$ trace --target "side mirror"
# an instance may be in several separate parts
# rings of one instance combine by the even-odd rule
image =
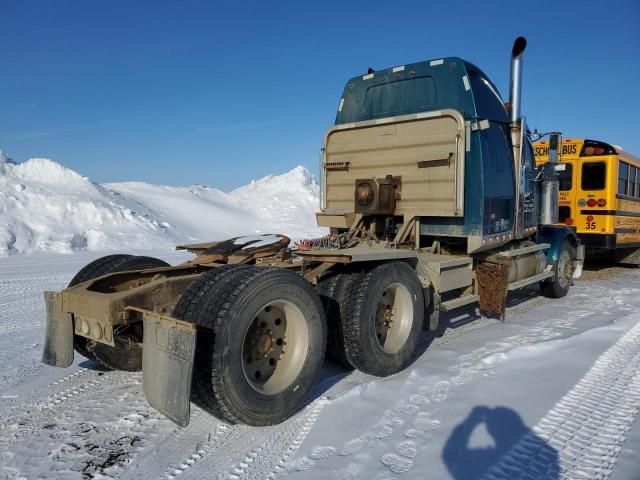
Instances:
[[[548,162],[554,164],[558,164],[560,160],[560,150],[562,142],[562,138],[560,133],[555,132],[550,134],[549,141]]]

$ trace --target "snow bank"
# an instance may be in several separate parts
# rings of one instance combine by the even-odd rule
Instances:
[[[299,166],[289,172],[281,175],[270,175],[230,192],[230,196],[242,207],[255,212],[267,224],[261,227],[263,232],[287,232],[292,238],[315,237],[323,235],[327,233],[326,229],[317,228],[315,213],[319,207],[319,186],[316,180],[306,168]]]
[[[37,251],[70,252],[76,250],[169,249],[178,243],[208,241],[259,232],[279,232],[298,238],[322,234],[323,230],[316,228],[314,213],[318,204],[318,184],[305,167],[298,167],[283,175],[271,175],[229,193],[208,186],[172,187],[130,182],[100,185],[49,159],[36,158],[18,165],[0,151],[0,256]]]

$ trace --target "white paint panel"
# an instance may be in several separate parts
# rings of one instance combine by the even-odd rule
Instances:
[[[234,244],[237,245],[243,245],[242,249],[244,249],[260,247],[276,243],[282,239],[282,236],[278,235],[270,234],[264,234],[266,235],[261,235],[241,237],[235,239]]]
[[[368,80],[373,78],[374,76],[374,74],[372,73],[370,74],[364,75],[362,78],[362,80]]]
[[[434,66],[441,65],[445,62],[444,61],[443,59],[437,59],[439,60],[434,60],[430,61],[430,66]]]
[[[392,71],[394,72],[392,73],[400,72],[405,70],[405,66],[397,66],[399,67],[394,67]]]
[[[466,91],[469,91],[470,89],[469,79],[467,75],[466,75],[462,77],[462,78],[464,85]]]
[[[442,112],[440,111],[432,111],[430,112],[423,112],[416,114],[416,118],[422,118],[437,117],[442,115]]]

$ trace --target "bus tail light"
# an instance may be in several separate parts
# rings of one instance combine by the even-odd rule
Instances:
[[[565,224],[569,226],[573,225],[573,223],[574,223],[572,218],[566,218],[564,222]]]
[[[592,198],[590,198],[587,202],[587,206],[591,208],[595,207],[597,204],[598,203],[596,199]]]
[[[599,199],[597,202],[597,206],[600,207],[604,207],[608,204],[607,203],[605,199]]]
[[[591,215],[590,215],[586,217],[586,221],[589,222],[593,221],[593,218],[595,218]]]
[[[602,155],[605,153],[605,149],[602,147],[597,147],[589,146],[585,148],[584,153],[585,156],[598,155]]]
[[[614,155],[617,153],[614,147],[610,145],[603,142],[596,141],[590,140],[585,140],[581,151],[579,156],[591,156],[610,155]]]

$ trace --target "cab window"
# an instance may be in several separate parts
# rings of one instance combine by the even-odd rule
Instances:
[[[605,188],[606,176],[606,162],[591,162],[589,163],[584,163],[582,167],[582,174],[581,187],[583,191],[596,190],[602,190]]]
[[[366,119],[378,118],[427,110],[435,105],[437,98],[435,82],[431,76],[424,76],[374,85],[367,89],[364,100],[363,114]]]

